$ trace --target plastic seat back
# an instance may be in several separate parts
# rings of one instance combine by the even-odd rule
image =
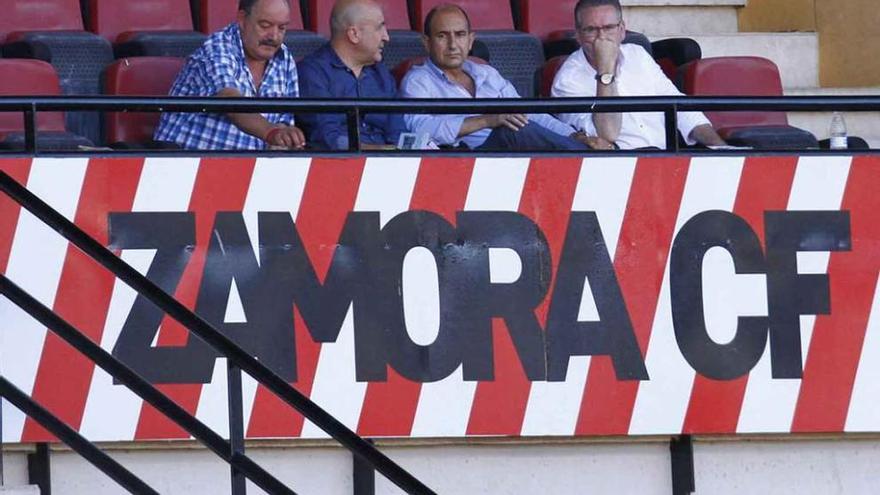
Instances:
[[[408,6],[406,0],[377,0],[382,5],[387,29],[392,30],[410,30],[412,29],[409,17]],[[308,0],[308,5],[310,16],[308,29],[328,37],[330,36],[330,16],[334,4],[334,0]]]
[[[119,36],[127,32],[148,31],[193,31],[192,16],[188,0],[88,0],[88,24],[89,30],[104,37],[112,42],[120,41]]]
[[[513,14],[509,0],[462,0],[455,3],[463,8],[470,18],[472,30],[514,30]],[[424,24],[424,20],[430,10],[437,5],[449,3],[445,0],[413,0],[415,28],[422,32]]]
[[[31,59],[0,59],[0,95],[9,96],[51,96],[60,94],[59,80],[57,74],[51,65],[43,61]],[[62,112],[37,112],[37,131],[65,131],[64,116]],[[0,134],[11,132],[20,132],[24,130],[24,120],[21,112],[0,112]]]
[[[196,0],[197,9],[195,11],[197,15],[196,24],[198,30],[206,34],[210,34],[223,28],[236,19],[239,4],[238,0]],[[304,26],[302,13],[298,2],[291,2],[291,21],[288,27],[289,30],[303,30]]]
[[[573,13],[577,0],[559,0],[549,1],[527,0],[514,0],[514,5],[518,4],[518,9],[521,20],[520,26],[521,30],[538,37],[543,41],[547,41],[553,33],[566,32],[574,29],[574,22]]]
[[[108,95],[143,96],[166,96],[185,62],[183,58],[169,57],[134,57],[118,60],[107,67],[104,73],[104,92]],[[160,114],[153,112],[114,112],[106,114],[105,123],[106,141],[111,144],[122,142],[135,143],[144,143],[152,140],[153,132],[158,124]]]
[[[690,62],[681,67],[681,75],[685,93],[691,95],[720,96],[783,96],[781,79],[776,64],[770,60],[759,57],[715,57],[701,59]],[[788,124],[785,112],[746,111],[744,112],[706,112],[706,115],[717,129],[747,126],[783,126]]]
[[[78,0],[12,0],[4,3],[4,7],[0,21],[0,42],[5,41],[7,35],[12,32],[29,31],[51,31],[68,30],[83,31],[83,23]]]
[[[536,87],[538,88],[539,96],[543,98],[550,98],[554,79],[559,69],[566,60],[568,56],[556,56],[545,62],[541,68],[536,73]]]

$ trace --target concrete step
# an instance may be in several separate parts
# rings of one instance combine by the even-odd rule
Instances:
[[[880,112],[843,112],[849,135],[862,137],[873,147],[880,148]],[[791,125],[810,131],[820,139],[828,138],[829,133],[828,129],[831,119],[831,112],[788,112],[788,118]],[[872,96],[880,95],[880,87],[848,88],[814,88],[787,89],[784,93],[789,96],[806,96],[810,95],[831,96],[839,95],[844,96],[855,96],[859,95]]]
[[[624,19],[628,29],[644,33],[650,37],[661,34],[665,37],[688,34],[737,33],[738,25],[736,9],[732,6],[716,5],[705,6],[683,5],[664,6],[654,5],[638,5],[624,8]],[[648,0],[639,0],[643,3]]]
[[[39,495],[40,493],[39,487],[36,485],[24,485],[22,486],[0,486],[0,495]]]

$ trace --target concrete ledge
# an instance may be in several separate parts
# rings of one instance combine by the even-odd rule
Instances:
[[[40,493],[39,487],[36,485],[25,485],[27,486],[10,487],[12,486],[0,487],[0,494],[5,495],[39,495]]]
[[[724,6],[667,6],[663,7],[653,6],[632,6],[624,8],[624,17],[628,29],[644,33],[649,36],[658,35],[665,37],[671,37],[685,33],[701,33],[705,34],[734,33],[738,31],[737,13],[735,9]]]

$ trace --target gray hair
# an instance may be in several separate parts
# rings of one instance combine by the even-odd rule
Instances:
[[[579,0],[576,5],[574,11],[575,25],[577,28],[581,28],[579,17],[580,12],[585,9],[603,6],[613,6],[617,11],[622,20],[622,8],[619,0]]]
[[[252,11],[255,4],[261,0],[239,0],[238,10],[244,11],[247,16],[250,16]],[[291,7],[290,0],[284,0],[288,7]]]

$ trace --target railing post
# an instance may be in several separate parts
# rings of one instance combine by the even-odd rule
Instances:
[[[41,495],[51,495],[51,479],[50,456],[49,448],[47,443],[37,443],[35,452],[27,455],[28,475],[28,480],[29,484],[38,486],[40,490]]]
[[[3,452],[3,407],[4,399],[0,396],[0,487],[5,485],[4,471]]]
[[[244,436],[242,387],[242,373],[240,368],[227,358],[228,416],[229,424],[231,455],[234,456],[245,453]],[[243,472],[231,465],[231,495],[246,495],[246,478]]]
[[[671,109],[667,109],[664,113],[665,119],[665,124],[666,150],[672,152],[678,152],[677,125],[677,106],[673,105]]]
[[[357,152],[361,150],[360,143],[360,112],[358,107],[355,107],[347,112],[348,140],[349,138],[349,150],[352,151]]]
[[[672,477],[672,491],[673,495],[687,495],[692,494],[695,490],[695,479],[692,437],[689,435],[683,435],[679,437],[673,437],[670,442],[671,465]]]
[[[358,455],[353,453],[353,495],[375,495],[375,471],[371,465],[363,460]],[[371,444],[375,443],[370,439],[364,439]]]
[[[32,103],[30,108],[32,109],[24,111],[24,124],[25,152],[30,153],[36,153],[36,105]]]

